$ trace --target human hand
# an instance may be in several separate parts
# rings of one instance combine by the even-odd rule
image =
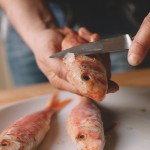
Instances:
[[[79,94],[76,88],[73,86],[67,81],[67,73],[64,65],[61,59],[51,58],[47,57],[49,56],[61,50],[61,49],[65,49],[74,46],[88,42],[93,42],[100,39],[100,37],[98,34],[89,32],[88,30],[84,28],[80,28],[78,32],[68,28],[63,28],[65,29],[59,29],[42,31],[37,38],[37,43],[40,43],[34,52],[38,66],[46,76],[52,85],[60,89],[66,90],[75,93]],[[101,55],[101,58],[105,67],[107,72],[108,84],[109,84],[108,89],[108,93],[110,93],[114,92],[118,90],[118,85],[112,81],[110,79],[111,75],[110,70],[110,60],[109,55]]]
[[[140,64],[143,60],[148,52],[150,47],[150,12],[145,18],[138,32],[134,38],[128,53],[128,60],[129,64],[133,65],[131,66],[136,66]]]
[[[35,46],[35,51],[33,50],[36,60],[37,63],[40,69],[45,75],[48,79],[50,83],[50,84],[59,89],[70,91],[74,93],[78,93],[74,86],[73,86],[69,83],[68,82],[66,78],[67,77],[67,73],[63,61],[62,63],[62,59],[50,58],[48,57],[60,51],[61,50],[62,42],[66,35],[62,32],[64,30],[62,29],[49,29],[40,32],[36,40],[37,44],[38,43],[36,48]]]

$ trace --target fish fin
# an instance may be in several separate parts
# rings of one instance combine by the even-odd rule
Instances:
[[[60,102],[60,99],[58,97],[58,92],[54,93],[52,97],[47,106],[48,109],[55,109],[53,110],[58,111],[62,109],[71,102],[71,99],[66,99]]]

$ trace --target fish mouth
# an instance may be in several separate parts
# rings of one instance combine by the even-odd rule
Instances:
[[[106,94],[107,90],[103,89],[105,90],[99,90],[95,92],[88,92],[88,94],[86,94],[86,96],[94,100],[99,101],[103,100]]]
[[[9,143],[11,142],[7,140],[3,140],[2,142],[1,140],[0,147],[6,147],[12,144]]]
[[[4,139],[0,141],[0,149],[3,148],[1,149],[14,150],[19,150],[20,148],[20,143],[17,141],[12,140],[8,139]]]

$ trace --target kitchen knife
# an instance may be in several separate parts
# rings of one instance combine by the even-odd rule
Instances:
[[[73,53],[76,55],[74,56],[81,55],[88,55],[102,53],[107,53],[112,52],[123,51],[129,49],[130,46],[132,41],[130,36],[127,34],[119,36],[106,39],[98,40],[100,41],[93,42],[82,44],[78,46],[72,47],[68,49],[62,51],[54,54],[51,56],[49,57],[52,58],[62,58],[68,53]]]

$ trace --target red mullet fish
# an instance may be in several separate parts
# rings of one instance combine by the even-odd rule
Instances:
[[[91,56],[76,56],[72,53],[67,53],[63,60],[63,61],[68,72],[67,76],[67,80],[78,90],[79,94],[90,98],[94,100],[102,100],[105,96],[107,92],[108,86],[108,82],[106,72],[106,70],[100,58],[100,56],[98,60],[98,56],[93,55]],[[66,34],[68,32],[62,43],[62,49],[65,49],[82,44],[88,42],[84,40],[75,32],[71,32],[67,27],[65,30]]]
[[[69,115],[67,122],[67,130],[72,140],[76,145],[78,150],[103,150],[105,143],[104,131],[103,124],[100,111],[98,107],[95,105],[91,99],[84,97],[80,97],[80,101],[78,105],[74,107],[70,114]]]
[[[57,94],[54,94],[48,105],[45,109],[26,116],[18,120],[3,131],[0,135],[0,150],[29,150],[36,149],[37,147],[41,142],[50,128],[50,124],[53,115],[64,107],[71,101],[70,99],[60,102],[59,101]]]

